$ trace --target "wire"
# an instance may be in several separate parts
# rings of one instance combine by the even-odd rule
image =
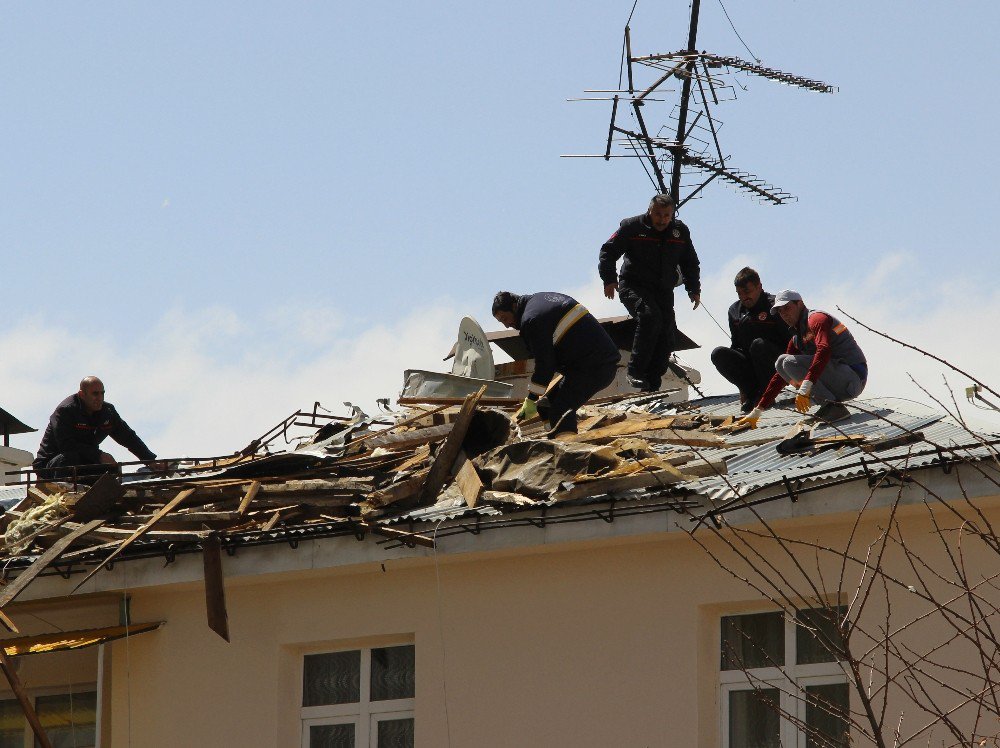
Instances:
[[[438,530],[444,520],[442,519],[435,526],[432,538],[437,592],[439,632],[441,647],[442,677],[446,725],[446,733],[448,737],[448,745],[451,746],[451,738],[447,688],[447,671],[444,636],[443,619],[443,610],[436,539]]]
[[[735,34],[740,41],[754,60],[759,64],[760,60],[748,46],[740,35],[732,21],[722,0],[718,0],[726,18]]]
[[[703,303],[701,303],[701,306],[716,325],[724,335],[728,336],[729,334],[721,325],[711,313],[707,308],[707,306]]]

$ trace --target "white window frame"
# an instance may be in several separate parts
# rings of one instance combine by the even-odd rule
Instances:
[[[849,683],[847,674],[840,662],[817,663],[796,665],[796,645],[797,621],[786,612],[783,616],[784,630],[784,667],[749,668],[746,673],[742,670],[719,670],[720,735],[722,748],[730,748],[729,720],[730,714],[730,694],[734,692],[773,688],[779,689],[779,739],[782,746],[806,747],[807,734],[782,715],[791,714],[801,723],[805,723],[806,713],[805,687],[810,686]],[[728,614],[722,617],[749,615],[760,613],[774,613],[774,609],[750,611]],[[716,650],[721,654],[722,644],[720,636]],[[721,633],[721,617],[716,630]]]
[[[355,724],[355,748],[377,748],[377,722],[387,719],[415,718],[415,698],[371,701],[371,668],[372,650],[403,646],[416,646],[411,641],[364,647],[349,647],[305,653],[300,660],[300,685],[303,678],[305,655],[361,651],[359,701],[345,704],[300,707],[301,737],[301,748],[309,748],[309,728],[313,726],[344,724]]]

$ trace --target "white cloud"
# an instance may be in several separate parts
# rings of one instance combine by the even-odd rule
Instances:
[[[321,307],[273,307],[248,320],[224,306],[195,310],[171,309],[138,341],[121,341],[106,335],[85,335],[35,317],[12,323],[1,336],[0,378],[5,384],[1,406],[31,425],[43,428],[54,404],[73,391],[82,375],[94,373],[104,378],[109,399],[158,454],[202,456],[235,452],[298,408],[309,409],[316,400],[335,413],[346,414],[345,400],[359,404],[372,414],[376,398],[398,396],[404,368],[449,370],[442,358],[453,342],[462,313],[459,304],[440,299],[390,323],[360,325],[341,310]],[[995,387],[1000,388],[1000,357],[996,353],[987,326],[1000,315],[1000,292],[966,275],[925,283],[907,256],[899,253],[859,269],[861,281],[850,285],[825,284],[814,276],[800,289],[809,304],[836,313],[837,305],[869,325],[943,357]],[[950,398],[941,378],[944,373],[962,403],[967,380],[925,357],[883,339],[846,320],[872,364],[867,396],[891,396],[928,401],[907,376],[908,372],[945,401]],[[681,289],[676,303],[679,328],[704,347],[680,355],[703,373],[703,388],[708,394],[733,391],[716,373],[708,360],[711,348],[728,340],[703,309],[692,311]],[[780,290],[767,279],[778,277],[779,268],[768,267],[765,258],[740,255],[704,278],[703,302],[723,327],[727,308],[734,299],[732,277],[746,263],[759,268],[769,289]],[[605,300],[596,273],[589,285],[567,290],[600,317],[625,314],[620,302]],[[14,446],[35,450],[40,434],[13,438]],[[1000,429],[1000,418],[989,419]]]

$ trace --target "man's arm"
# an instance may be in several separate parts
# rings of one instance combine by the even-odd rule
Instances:
[[[620,227],[602,246],[600,250],[598,268],[601,279],[606,286],[617,284],[618,278],[616,264],[626,250],[626,243],[622,237],[622,231]]]
[[[679,258],[679,265],[684,278],[685,289],[692,300],[700,296],[700,262],[690,237],[690,233],[685,226],[685,242]]]
[[[740,302],[738,301],[730,307],[728,314],[728,320],[731,336],[731,348],[736,349],[738,348],[737,342],[738,320],[739,308]]]
[[[110,435],[116,442],[127,449],[137,458],[144,461],[151,461],[156,459],[156,456],[148,447],[128,425],[115,411],[113,415],[113,428]]]
[[[770,408],[776,400],[778,395],[785,386],[787,384],[783,378],[776,372],[772,377],[767,386],[756,407],[760,410],[764,410]],[[786,354],[797,354],[798,350],[791,339],[786,348]]]
[[[816,349],[813,359],[804,379],[814,383],[818,380],[830,359],[832,352],[830,345],[832,330],[832,320],[827,314],[820,312],[814,312],[809,315],[807,323],[808,334],[812,335]]]
[[[528,385],[528,397],[533,400],[544,394],[555,373],[556,361],[551,332],[539,329],[534,324],[529,324],[522,327],[521,333],[534,359],[534,370]]]

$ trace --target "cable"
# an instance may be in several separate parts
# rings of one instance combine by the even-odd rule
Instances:
[[[446,733],[448,737],[448,745],[451,746],[450,720],[448,706],[447,681],[447,671],[444,636],[443,619],[443,610],[436,539],[438,530],[444,520],[442,519],[436,524],[432,535],[436,582],[439,619],[439,634],[441,645],[442,679],[444,695],[444,701],[446,725]]]
[[[722,0],[718,0],[726,18],[735,34],[740,41],[754,60],[759,64],[760,60],[750,49],[737,30],[728,13]]]
[[[730,333],[726,331],[711,313],[707,308],[707,306],[703,303],[701,303],[701,306],[724,335],[729,336]]]

